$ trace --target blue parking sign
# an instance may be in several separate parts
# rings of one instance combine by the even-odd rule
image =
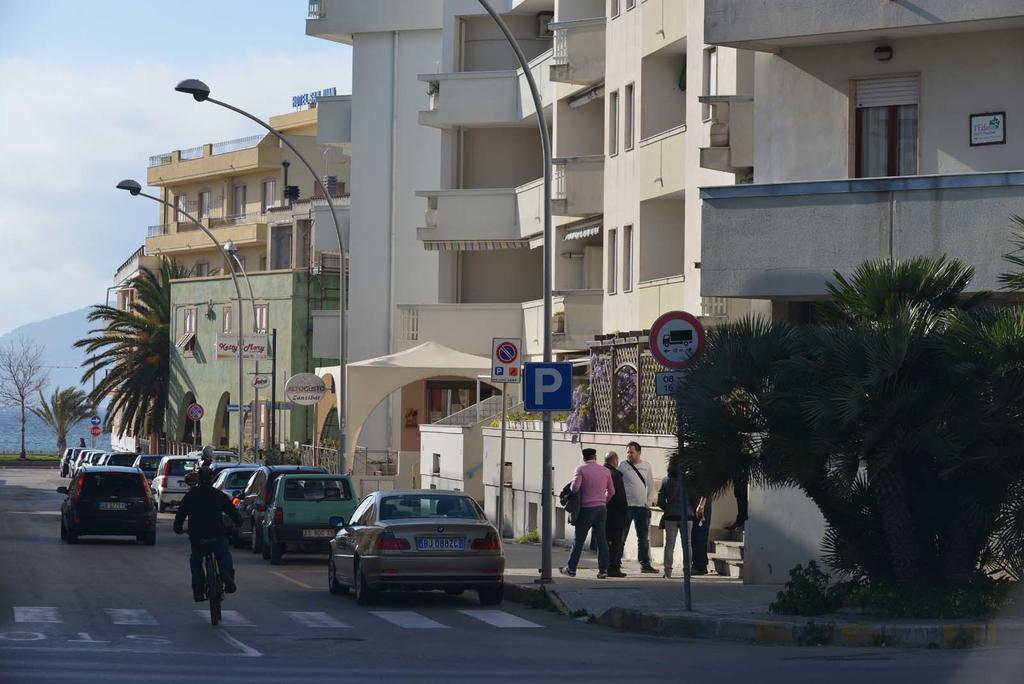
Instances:
[[[572,410],[572,363],[525,363],[524,368],[524,388],[523,397],[525,410],[545,412]]]

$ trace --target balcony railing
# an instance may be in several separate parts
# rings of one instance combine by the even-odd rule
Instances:
[[[201,158],[203,155],[203,146],[190,148],[181,150],[178,157],[182,160],[192,160]]]
[[[147,231],[147,237],[155,237],[168,234],[169,232],[169,224],[158,224],[154,225],[148,226]]]
[[[323,6],[321,0],[309,0],[307,14],[307,19],[321,19],[325,18],[326,14]]]
[[[254,148],[262,141],[265,136],[261,134],[257,134],[241,138],[215,143],[211,147],[211,155],[216,155]]]
[[[149,157],[148,167],[155,167],[170,164],[172,160],[172,153],[166,153],[155,155]]]

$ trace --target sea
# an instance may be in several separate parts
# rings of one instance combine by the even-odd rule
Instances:
[[[26,450],[30,452],[45,453],[56,453],[57,443],[55,434],[51,428],[33,414],[28,413],[26,419]],[[0,453],[18,453],[20,449],[20,412],[18,408],[0,408]],[[78,446],[80,438],[84,438],[87,446],[93,446],[92,438],[89,433],[90,421],[85,419],[70,430],[67,438],[68,446]],[[109,447],[110,441],[109,435],[102,435],[96,439],[96,447],[104,446]]]

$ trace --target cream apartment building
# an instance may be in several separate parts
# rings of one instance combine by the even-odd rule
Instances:
[[[965,261],[977,269],[971,290],[996,290],[1013,232],[1010,216],[1024,213],[1024,141],[1013,124],[1024,116],[1024,100],[1019,67],[1024,61],[1024,4],[1011,0],[891,2],[887,0],[797,1],[776,5],[735,0],[706,0],[704,40],[720,49],[750,50],[754,56],[752,131],[729,130],[730,137],[753,134],[753,184],[703,187],[702,295],[709,297],[750,298],[771,301],[773,317],[805,322],[813,317],[811,302],[823,298],[833,269],[848,273],[866,259],[948,255]],[[790,490],[751,491],[745,571],[753,581],[783,581],[787,568],[818,555],[823,528],[821,516],[810,500]]]

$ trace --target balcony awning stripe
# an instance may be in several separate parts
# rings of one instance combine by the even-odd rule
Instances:
[[[603,225],[599,223],[597,224],[568,231],[563,238],[564,241],[570,241],[583,239],[601,234]]]
[[[430,251],[487,251],[517,249],[526,249],[530,247],[530,241],[525,239],[515,240],[423,240],[424,249]]]

